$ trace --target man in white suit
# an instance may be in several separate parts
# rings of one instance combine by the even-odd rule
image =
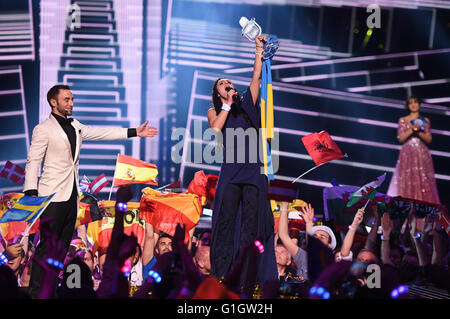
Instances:
[[[157,128],[147,126],[148,120],[137,128],[116,128],[94,127],[85,126],[75,119],[66,117],[72,115],[74,98],[69,86],[63,85],[55,85],[47,92],[47,99],[52,111],[48,119],[36,126],[33,131],[31,145],[28,153],[24,186],[24,194],[31,196],[46,196],[57,193],[40,218],[51,218],[49,225],[50,230],[58,235],[67,251],[71,241],[77,216],[78,205],[77,201],[79,192],[78,179],[78,163],[82,140],[113,140],[124,139],[137,136],[142,137],[152,137],[157,135]],[[34,262],[30,280],[30,293],[35,299],[39,294],[41,275],[41,267]],[[41,259],[45,258],[47,239],[42,231],[41,238],[35,254],[36,258]],[[42,164],[42,172],[40,178],[38,178],[39,169]]]

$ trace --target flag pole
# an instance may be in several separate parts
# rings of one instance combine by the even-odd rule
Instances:
[[[368,199],[368,200],[362,209],[365,210],[367,206],[371,199]]]
[[[7,242],[3,235],[1,227],[0,228],[0,232],[1,242],[2,240],[1,245],[5,247],[4,248],[6,251],[7,245],[8,247]]]
[[[170,183],[168,184],[163,186],[156,189],[154,190],[159,191],[166,188],[166,187],[171,185],[172,184],[174,183]]]
[[[42,214],[52,201],[53,199],[61,189],[61,188],[59,189],[57,193],[55,193],[45,206],[38,215],[37,215],[32,223],[28,225],[24,233],[22,233],[28,235],[30,230],[35,223],[40,217]],[[20,241],[21,244],[23,241],[27,236],[23,236]]]
[[[322,163],[321,164],[310,169],[299,176],[293,181],[291,182],[294,183],[297,181],[297,180],[311,171],[323,165],[324,164],[331,162],[337,159],[335,159]],[[346,152],[344,155],[345,158],[348,158],[348,154]]]
[[[310,169],[302,174],[292,181],[292,183],[294,183],[303,176],[310,172],[311,171],[321,166],[326,163],[328,162],[325,162],[321,164]]]
[[[115,170],[114,172],[113,181],[111,186],[109,195],[108,200],[111,200],[111,196],[113,187],[114,187],[115,175]],[[117,165],[118,157],[119,153],[117,154],[116,163],[116,167],[117,169]]]

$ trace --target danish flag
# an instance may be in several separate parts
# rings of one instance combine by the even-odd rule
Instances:
[[[17,184],[21,184],[25,176],[25,170],[21,167],[9,161],[7,161],[4,166],[0,172],[0,176],[5,178]]]

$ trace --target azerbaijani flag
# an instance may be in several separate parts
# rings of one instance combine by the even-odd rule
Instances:
[[[158,172],[156,165],[149,163],[133,158],[129,156],[119,154],[116,165],[114,177],[113,186],[118,186],[130,184],[144,184],[157,185],[156,179]]]
[[[261,128],[263,153],[264,171],[265,175],[267,176],[269,181],[274,180],[274,175],[272,163],[271,152],[269,143],[274,136],[274,119],[273,98],[273,94],[271,72],[271,63],[270,58],[263,61],[262,69],[261,82]]]
[[[6,211],[0,219],[0,223],[7,223],[13,221],[20,221],[33,222],[47,206],[51,201],[55,193],[48,196],[39,197],[27,196],[25,195],[16,202],[13,207]]]
[[[198,224],[202,211],[202,204],[199,195],[190,193],[183,193],[179,194],[171,193],[161,193],[148,187],[141,191],[144,193],[141,199],[139,215],[142,219],[151,224],[157,229],[166,233],[172,236],[174,235],[177,224],[185,225],[185,243],[189,237],[188,233],[192,228]]]
[[[384,173],[384,174],[380,176],[375,180],[365,185],[354,192],[352,193],[351,197],[346,206],[351,207],[362,199],[365,199],[372,200],[375,196],[377,192],[377,188],[383,183],[386,177],[386,173]]]

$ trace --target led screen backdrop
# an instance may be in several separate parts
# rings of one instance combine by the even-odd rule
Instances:
[[[109,142],[87,142],[83,144],[79,173],[93,179],[103,173],[111,182],[117,153],[126,154],[158,165],[160,186],[180,180],[185,188],[197,170],[218,174],[219,165],[193,157],[196,149],[203,151],[208,141],[196,138],[196,129],[202,135],[207,128],[206,113],[210,105],[212,84],[216,78],[224,76],[232,80],[242,93],[249,84],[252,74],[254,44],[242,37],[238,21],[241,16],[255,17],[265,33],[279,36],[280,47],[272,63],[276,129],[279,139],[279,149],[272,154],[279,159],[278,179],[291,180],[314,165],[301,142],[301,137],[325,129],[349,157],[325,165],[300,179],[296,184],[301,198],[322,209],[322,189],[334,178],[342,185],[362,185],[387,171],[387,180],[380,191],[386,192],[401,146],[396,140],[398,118],[405,115],[404,99],[413,93],[423,98],[422,111],[432,122],[433,141],[430,146],[441,200],[448,205],[446,193],[450,186],[449,75],[450,51],[448,22],[450,6],[447,1],[374,1],[381,6],[380,28],[368,28],[367,23],[369,1],[237,1],[139,0],[125,1],[83,0],[49,0],[32,2],[24,0],[0,3],[0,164],[11,161],[24,167],[33,126],[48,117],[50,109],[45,98],[47,90],[57,82],[71,85],[75,98],[74,117],[88,125],[135,127],[146,120],[159,129],[159,138]],[[0,192],[21,191],[20,186],[1,178]],[[178,129],[187,130],[191,135],[183,140],[172,135]],[[106,186],[98,197],[107,197],[110,189]]]

